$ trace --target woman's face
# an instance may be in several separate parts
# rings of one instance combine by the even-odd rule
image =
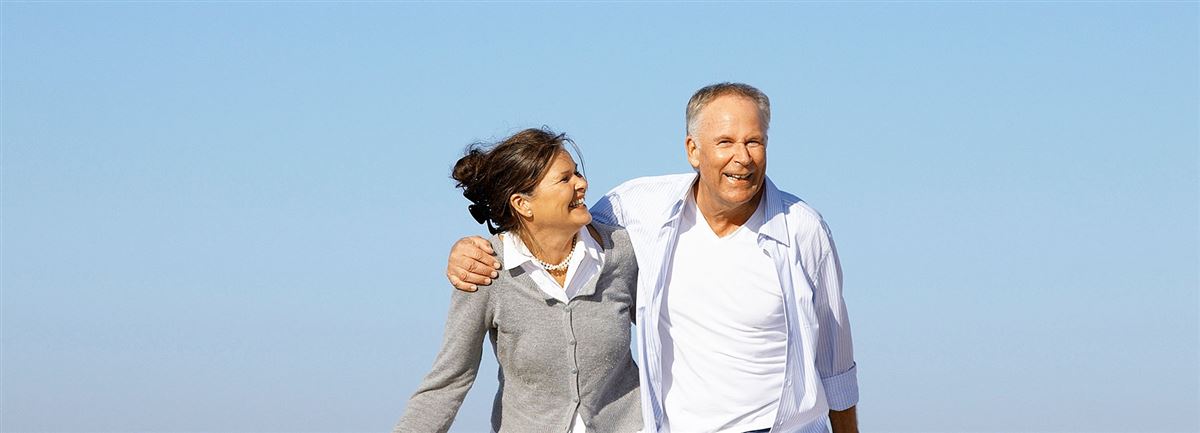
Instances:
[[[567,151],[560,151],[553,159],[545,174],[533,191],[532,195],[525,197],[524,203],[520,203],[517,208],[525,216],[524,221],[533,229],[553,229],[576,230],[591,222],[591,216],[584,201],[588,183],[578,171],[575,163]]]

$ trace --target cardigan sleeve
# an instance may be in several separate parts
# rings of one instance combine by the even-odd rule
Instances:
[[[421,433],[436,432],[443,433],[448,431],[466,395],[477,375],[483,350],[483,340],[493,323],[493,312],[491,298],[492,287],[482,285],[477,292],[465,292],[454,290],[446,323],[443,343],[431,369],[408,402],[403,415],[393,430],[394,433]]]

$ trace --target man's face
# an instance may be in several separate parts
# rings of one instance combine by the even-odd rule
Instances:
[[[757,206],[757,200],[765,182],[767,132],[753,100],[735,95],[726,95],[713,100],[698,113],[696,126],[685,142],[689,162],[699,173],[696,199],[702,211],[749,216]]]

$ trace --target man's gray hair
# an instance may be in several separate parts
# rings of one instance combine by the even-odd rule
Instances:
[[[770,118],[770,101],[766,94],[751,85],[740,83],[723,82],[704,87],[695,92],[689,101],[686,110],[686,126],[687,134],[691,135],[695,131],[698,114],[712,101],[722,96],[733,95],[744,97],[755,102],[759,112],[759,116],[765,130],[769,128]]]

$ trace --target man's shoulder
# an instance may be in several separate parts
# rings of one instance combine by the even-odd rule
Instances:
[[[778,205],[784,216],[791,235],[805,237],[817,233],[827,233],[827,226],[820,212],[799,197],[786,191],[776,188]]]
[[[675,174],[652,176],[639,177],[623,182],[611,190],[609,194],[628,195],[633,194],[641,196],[658,194],[663,195],[668,195],[681,194],[682,189],[688,188],[695,177],[695,173],[685,173],[681,174]]]
[[[814,208],[806,202],[797,196],[789,192],[776,188],[778,194],[777,198],[782,209],[791,217],[802,221],[817,222],[823,221],[821,214]]]
[[[789,214],[795,215],[795,217],[804,221],[809,221],[818,223],[824,220],[819,211],[798,197],[789,193],[784,193],[783,198],[783,206],[787,209]]]
[[[658,224],[668,215],[675,204],[681,202],[696,175],[692,173],[686,174],[640,177],[622,183],[611,190],[595,204],[592,210],[594,218],[606,223],[614,223],[635,231],[642,228]]]
[[[670,209],[674,204],[682,199],[694,180],[696,175],[692,173],[669,175],[653,176],[636,178],[625,182],[612,189],[606,196],[620,202],[621,211],[627,219],[623,224],[629,224],[628,218],[635,217],[636,219],[651,218],[662,215]]]

